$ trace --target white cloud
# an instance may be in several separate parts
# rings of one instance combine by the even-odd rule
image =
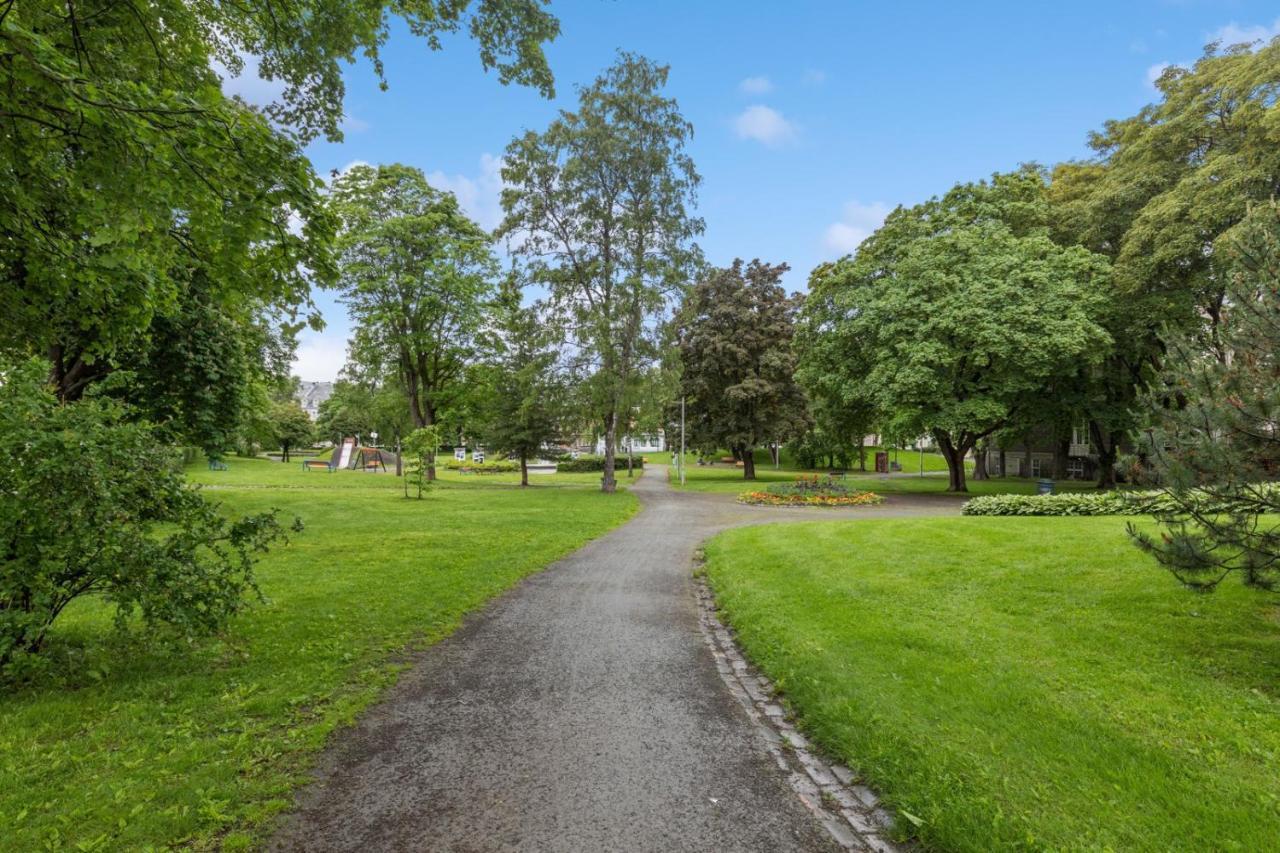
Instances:
[[[891,212],[891,208],[883,202],[875,202],[867,204],[856,201],[852,201],[844,205],[843,214],[840,220],[828,226],[824,233],[823,243],[827,249],[838,254],[843,255],[851,253],[882,224],[886,216]]]
[[[803,80],[806,85],[821,85],[826,81],[827,75],[825,71],[818,69],[809,69],[805,72]]]
[[[1165,71],[1173,63],[1156,63],[1147,69],[1147,86],[1156,88],[1156,82]]]
[[[304,332],[293,361],[292,373],[305,381],[334,381],[346,362],[347,342],[344,331],[327,329],[321,332]]]
[[[222,90],[226,96],[238,96],[249,103],[261,107],[266,106],[278,100],[284,92],[285,84],[277,80],[265,80],[259,76],[259,59],[251,54],[240,52],[239,57],[243,64],[243,69],[237,77],[225,66],[216,60],[212,64],[213,70],[222,78]]]
[[[797,135],[796,127],[779,112],[769,107],[761,105],[752,105],[734,119],[734,128],[740,138],[756,140],[766,145],[775,146],[794,141]]]
[[[341,124],[341,128],[344,133],[361,133],[367,131],[370,127],[368,122],[357,117],[345,113]]]
[[[1280,17],[1269,26],[1260,24],[1248,26],[1242,26],[1233,21],[1213,32],[1208,35],[1208,40],[1220,42],[1224,47],[1244,43],[1251,44],[1255,42],[1266,43],[1280,34]]]
[[[752,94],[756,95],[767,94],[773,91],[775,87],[768,77],[764,76],[755,76],[746,78],[740,82],[739,87],[740,91],[747,94]]]
[[[448,175],[438,170],[427,174],[427,180],[432,186],[453,192],[463,210],[487,230],[494,230],[502,220],[500,196],[503,185],[501,175],[502,159],[485,152],[479,159],[479,172],[475,177],[459,174]]]

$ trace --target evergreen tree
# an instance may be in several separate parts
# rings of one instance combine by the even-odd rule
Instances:
[[[1166,486],[1167,502],[1156,502],[1156,515],[1163,529],[1159,537],[1129,526],[1138,545],[1153,555],[1189,587],[1210,590],[1232,573],[1239,574],[1246,584],[1272,591],[1280,587],[1280,489],[1274,481],[1280,474],[1280,206],[1273,202],[1253,209],[1231,241],[1217,253],[1225,288],[1219,323],[1170,340],[1165,369],[1147,401],[1159,415],[1158,427],[1151,431],[1148,449]]]
[[[494,341],[495,355],[491,365],[485,432],[487,443],[492,450],[519,456],[521,471],[521,486],[528,486],[528,460],[559,435],[564,409],[564,387],[557,368],[559,354],[554,345],[554,338],[541,318],[537,307],[521,307],[519,289],[510,280],[504,286],[497,306]]]

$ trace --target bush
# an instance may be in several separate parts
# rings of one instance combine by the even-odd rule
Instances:
[[[54,622],[72,600],[95,593],[116,607],[116,625],[122,629],[135,612],[149,628],[167,624],[188,637],[215,631],[244,606],[246,592],[257,592],[252,570],[256,557],[284,535],[275,511],[229,521],[183,480],[178,463],[180,451],[158,445],[148,425],[129,422],[128,411],[120,403],[98,398],[61,406],[46,385],[48,364],[34,360],[0,373],[0,565],[0,677],[15,678],[41,665],[40,651]]]
[[[574,459],[557,462],[557,473],[575,473],[604,472],[604,457],[595,455],[584,455]],[[615,460],[615,469],[621,472],[627,468],[627,460],[625,456],[618,456]],[[644,458],[640,456],[634,456],[634,467],[642,470],[644,463]]]
[[[456,459],[450,459],[445,462],[444,466],[447,470],[462,471],[479,474],[511,473],[519,470],[519,462],[507,460],[496,460],[479,463],[468,461],[460,461]]]
[[[1177,507],[1165,491],[1124,492],[1118,491],[1102,492],[1041,495],[996,495],[976,497],[966,502],[962,508],[963,515],[982,516],[1065,516],[1144,515],[1156,512],[1176,511]],[[1227,507],[1208,492],[1196,492],[1192,500],[1199,511],[1211,513],[1229,511]],[[1266,484],[1261,491],[1280,495],[1280,484]]]

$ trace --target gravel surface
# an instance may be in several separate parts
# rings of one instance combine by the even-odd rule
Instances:
[[[805,807],[761,742],[753,722],[727,689],[701,633],[691,571],[694,552],[703,540],[727,527],[777,521],[958,513],[957,501],[893,495],[880,506],[848,509],[781,509],[738,505],[732,496],[671,491],[662,466],[654,466],[634,487],[643,507],[633,519],[499,597],[449,638],[421,653],[399,682],[354,728],[337,734],[310,785],[270,845],[273,850],[454,851],[768,851],[840,849]]]

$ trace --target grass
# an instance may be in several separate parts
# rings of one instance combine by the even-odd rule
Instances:
[[[1277,599],[1227,582],[1212,596],[1189,593],[1128,542],[1122,521],[1108,518],[952,518],[840,522],[748,528],[727,532],[707,545],[708,573],[722,607],[748,653],[779,685],[809,734],[876,786],[928,849],[985,851],[1000,849],[1181,850],[1275,850],[1280,831],[1280,610]]]
[[[396,678],[409,650],[421,648],[451,633],[466,614],[519,580],[628,518],[638,505],[632,494],[602,495],[593,488],[599,475],[549,475],[525,491],[493,478],[446,474],[442,485],[422,501],[401,499],[395,476],[354,472],[303,472],[300,465],[231,458],[226,473],[192,466],[191,478],[209,484],[209,494],[236,514],[275,507],[304,519],[308,529],[262,561],[257,572],[266,601],[237,618],[223,637],[187,647],[113,633],[108,610],[98,601],[81,601],[58,622],[52,646],[53,670],[45,681],[0,696],[0,850],[208,848],[241,849],[256,844],[272,817],[288,807],[313,758],[333,729],[348,723]]]
[[[744,480],[742,469],[731,465],[718,463],[710,466],[686,465],[686,477],[685,490],[701,492],[736,493],[766,486],[769,482],[792,481],[802,473],[825,473],[827,469],[806,470],[786,467],[775,469],[771,466],[757,466],[755,482]],[[850,488],[885,493],[946,493],[948,481],[944,473],[928,473],[924,476],[861,474],[853,470],[845,478]],[[991,494],[1035,494],[1037,487],[1037,479],[1008,477],[976,481],[970,477],[967,481],[968,491],[963,497]],[[1089,491],[1095,488],[1093,481],[1055,481],[1057,491]],[[674,469],[671,469],[672,484],[679,488]]]

